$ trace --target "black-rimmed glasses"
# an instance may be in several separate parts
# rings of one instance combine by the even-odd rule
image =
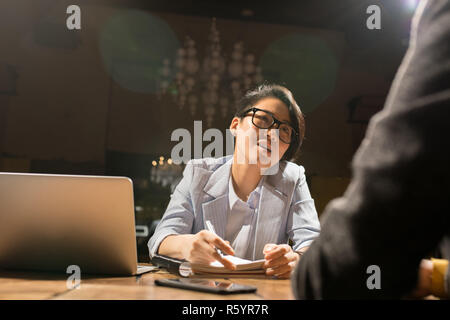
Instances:
[[[298,135],[295,129],[287,122],[278,120],[274,116],[271,112],[254,107],[253,107],[242,113],[245,117],[249,112],[253,112],[252,119],[252,124],[261,129],[270,129],[272,126],[277,125],[275,128],[279,130],[279,137],[281,141],[289,145],[293,140]]]

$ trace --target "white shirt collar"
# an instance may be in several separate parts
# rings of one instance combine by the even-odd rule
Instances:
[[[234,189],[232,179],[232,175],[230,171],[229,186],[228,185],[229,193],[229,205],[231,210],[237,202],[240,201],[243,203],[246,203],[240,199],[236,193]],[[254,196],[258,196],[260,195],[263,182],[264,177],[266,176],[262,176],[257,186],[250,194],[247,201],[248,205]]]

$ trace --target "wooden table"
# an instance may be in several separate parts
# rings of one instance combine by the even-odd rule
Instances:
[[[176,276],[162,270],[144,274],[139,276],[121,277],[103,277],[82,275],[79,289],[71,289],[67,287],[67,279],[69,275],[65,274],[0,270],[0,299],[18,299],[22,300],[35,299],[55,299],[59,300],[82,299],[93,300],[100,299],[149,300],[226,300],[230,299],[251,300],[289,300],[293,299],[290,280],[278,280],[265,277],[253,278],[230,278],[225,280],[235,283],[252,285],[258,288],[256,293],[248,294],[242,294],[222,295],[158,286],[154,283],[155,279],[170,278],[176,278]],[[224,278],[217,278],[213,280],[224,281]]]

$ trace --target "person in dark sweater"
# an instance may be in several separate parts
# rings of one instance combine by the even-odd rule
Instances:
[[[428,0],[420,3],[413,18],[410,45],[394,80],[383,110],[371,119],[366,135],[352,162],[353,178],[344,195],[328,204],[323,214],[321,234],[301,258],[292,275],[292,288],[297,299],[395,299],[424,296],[431,293],[440,296],[448,295],[449,281],[448,260],[424,260],[438,247],[444,248],[441,252],[443,259],[449,259],[450,247],[446,245],[450,232],[450,0]],[[372,276],[379,276],[378,286],[368,285]]]

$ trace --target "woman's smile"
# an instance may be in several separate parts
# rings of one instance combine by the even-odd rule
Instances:
[[[271,153],[270,144],[267,144],[267,141],[258,141],[257,144],[259,147],[267,151],[267,153]]]

